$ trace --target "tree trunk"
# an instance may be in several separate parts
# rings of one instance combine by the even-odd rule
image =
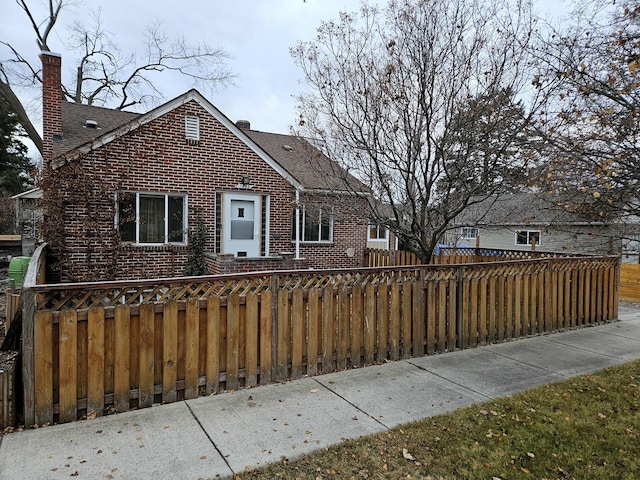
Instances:
[[[8,103],[10,110],[14,112],[16,115],[20,124],[21,124],[28,136],[35,145],[41,155],[43,147],[42,143],[42,139],[40,135],[29,118],[22,104],[7,82],[0,81],[0,94],[4,100]]]

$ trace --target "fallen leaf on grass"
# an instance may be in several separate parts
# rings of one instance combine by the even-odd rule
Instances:
[[[535,454],[531,452],[529,452],[528,451],[527,456],[531,458],[535,458]]]
[[[408,460],[415,460],[415,458],[409,453],[407,449],[403,449],[402,452],[403,457]]]

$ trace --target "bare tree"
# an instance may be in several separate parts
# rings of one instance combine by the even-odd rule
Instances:
[[[156,85],[154,75],[163,72],[176,72],[190,79],[197,85],[213,88],[230,84],[234,77],[226,67],[226,62],[230,57],[224,49],[203,44],[190,45],[184,37],[170,38],[162,31],[162,22],[157,21],[147,26],[144,32],[143,53],[123,53],[103,25],[100,11],[90,13],[91,21],[88,26],[83,23],[75,23],[70,28],[67,45],[80,55],[76,61],[76,74],[72,83],[63,85],[63,93],[68,101],[93,105],[108,105],[120,110],[140,103],[148,107],[156,104],[163,95]],[[41,83],[40,66],[32,65],[9,41],[0,41],[9,52],[10,58],[0,63],[0,95],[6,100],[33,142],[42,152],[42,141],[13,87]],[[28,19],[40,51],[50,51],[49,38],[58,26],[60,14],[74,3],[70,0],[49,0],[47,12],[41,14],[33,3],[26,0],[16,0]]]
[[[538,88],[554,92],[549,106],[543,137],[549,146],[549,162],[542,178],[547,180],[549,189],[566,193],[566,207],[592,214],[597,219],[640,215],[640,197],[637,192],[640,180],[640,5],[635,1],[598,0],[579,4],[566,27],[554,31],[545,39],[546,47],[539,52],[539,76],[535,77]]]
[[[535,114],[544,102],[531,85],[529,48],[536,23],[528,1],[448,0],[391,0],[383,11],[364,2],[358,12],[341,14],[339,19],[322,24],[314,41],[299,44],[291,52],[311,89],[298,98],[299,132],[324,148],[352,174],[371,187],[376,201],[371,204],[370,219],[395,231],[405,246],[427,261],[455,218],[469,206],[517,187],[526,180],[527,167],[535,159],[525,147]]]

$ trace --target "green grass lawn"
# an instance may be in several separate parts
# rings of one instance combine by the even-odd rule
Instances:
[[[640,360],[616,367],[463,409],[392,429],[387,432],[346,442],[292,461],[285,459],[264,469],[246,472],[236,478],[251,479],[255,478],[320,479],[330,478],[353,479],[635,479],[640,478]]]

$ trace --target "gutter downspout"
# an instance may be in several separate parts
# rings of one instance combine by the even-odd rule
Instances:
[[[296,237],[295,246],[295,259],[298,260],[300,259],[300,218],[299,195],[299,190],[300,189],[296,188],[295,193],[296,206],[295,217],[295,234],[296,232],[295,239]]]

